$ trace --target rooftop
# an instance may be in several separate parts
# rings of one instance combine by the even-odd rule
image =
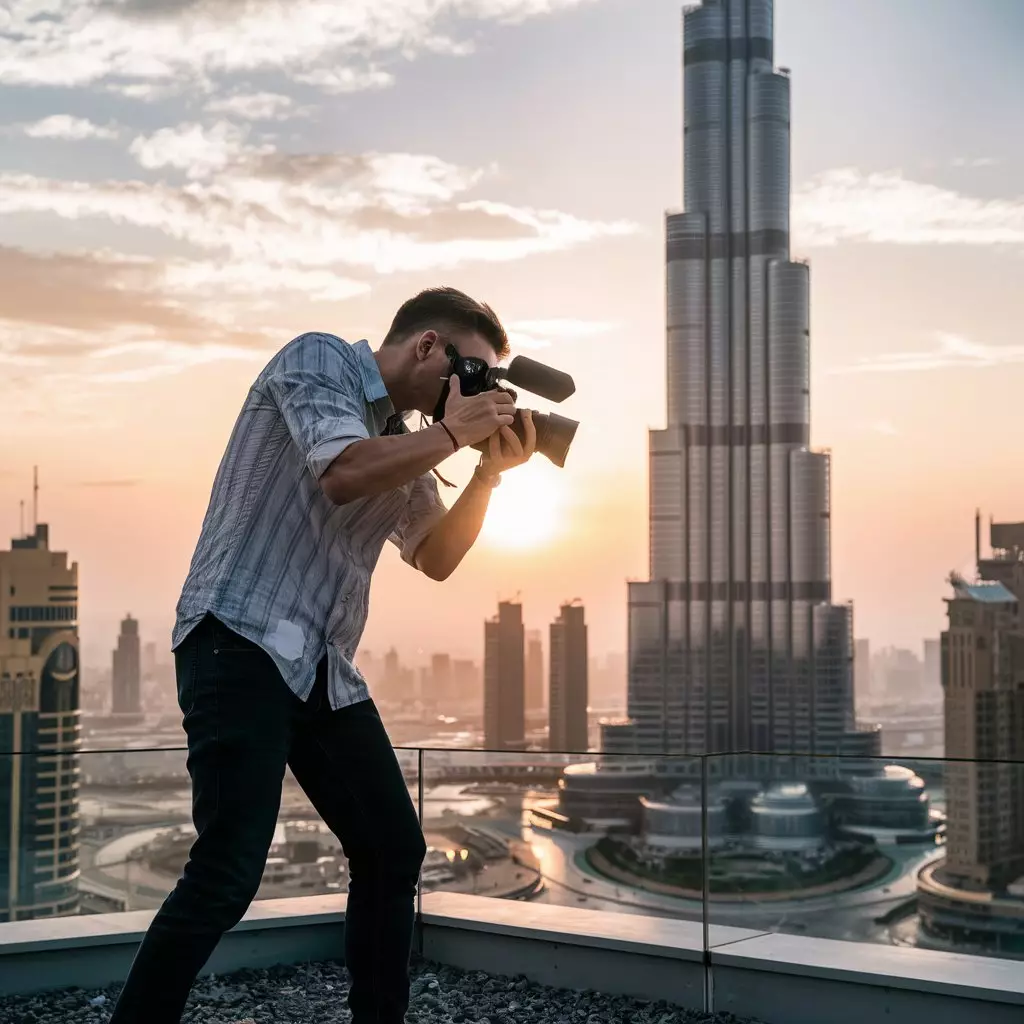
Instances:
[[[724,925],[573,908],[449,893],[425,893],[416,941],[424,959],[417,962],[409,1024],[737,1024],[860,1024],[877,1016],[897,1022],[1019,1024],[1024,1003],[1024,983],[1018,961],[766,932]],[[331,1024],[348,1022],[343,968],[335,961],[343,947],[345,896],[327,895],[256,901],[240,924],[223,939],[194,991],[184,1024]],[[153,912],[138,911],[10,923],[0,926],[0,993],[0,1020],[7,1024],[106,1024],[113,1000]]]
[[[465,971],[420,959],[414,966],[411,1007],[407,1017],[408,1024],[447,1024],[451,1022],[512,1024],[734,1024],[747,1020],[728,1013],[707,1013],[675,1007],[666,1002],[647,1002],[625,997],[559,989],[534,983],[524,977],[497,976],[479,971]],[[351,1018],[345,1005],[348,983],[343,966],[336,962],[319,962],[291,966],[242,970],[228,975],[204,977],[194,988],[182,1024],[348,1024]],[[0,1006],[5,1021],[30,1021],[34,1024],[106,1024],[120,986],[112,985],[102,989],[60,991],[11,999]]]
[[[954,580],[953,585],[955,594],[958,598],[972,600],[981,603],[1014,603],[1018,598],[1004,585],[1000,582],[987,581],[971,583],[961,580]]]

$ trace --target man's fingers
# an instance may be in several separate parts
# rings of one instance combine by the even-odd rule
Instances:
[[[524,440],[523,449],[528,455],[532,455],[536,447],[536,427],[533,420],[532,410],[521,410],[524,427]]]
[[[512,456],[519,459],[523,454],[523,447],[517,435],[511,426],[501,426],[500,433],[505,445],[507,446]]]
[[[497,405],[514,404],[514,398],[506,391],[499,389],[487,393]]]
[[[453,373],[449,378],[450,388],[450,394],[458,395],[461,396],[461,384],[459,376]]]
[[[510,427],[514,420],[514,413],[499,413],[497,419],[499,426],[503,428]]]

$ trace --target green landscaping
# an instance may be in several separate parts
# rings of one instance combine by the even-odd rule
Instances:
[[[795,856],[769,856],[751,851],[712,853],[709,874],[710,892],[717,894],[777,894],[835,885],[845,882],[863,884],[884,875],[891,868],[891,861],[872,846],[843,847],[824,863],[808,865]],[[591,868],[601,874],[605,865],[636,878],[687,892],[700,892],[705,882],[701,855],[671,856],[657,863],[644,862],[627,844],[606,835],[587,851],[587,859]]]

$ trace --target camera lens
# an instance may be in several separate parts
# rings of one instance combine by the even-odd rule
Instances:
[[[536,451],[546,457],[559,468],[564,467],[566,457],[578,427],[578,422],[553,413],[547,414],[534,411],[532,417],[536,432]],[[522,442],[525,438],[525,432],[521,411],[517,410],[512,428]]]

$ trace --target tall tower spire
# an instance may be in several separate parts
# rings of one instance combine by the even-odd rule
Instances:
[[[809,267],[790,258],[790,75],[773,67],[773,0],[707,0],[683,13],[684,139],[683,211],[666,217],[667,427],[650,433],[650,582],[630,584],[630,725],[606,734],[607,743],[643,751],[700,754],[718,751],[866,752],[878,738],[853,733],[852,610],[831,605],[829,456],[810,449],[809,356]]]

